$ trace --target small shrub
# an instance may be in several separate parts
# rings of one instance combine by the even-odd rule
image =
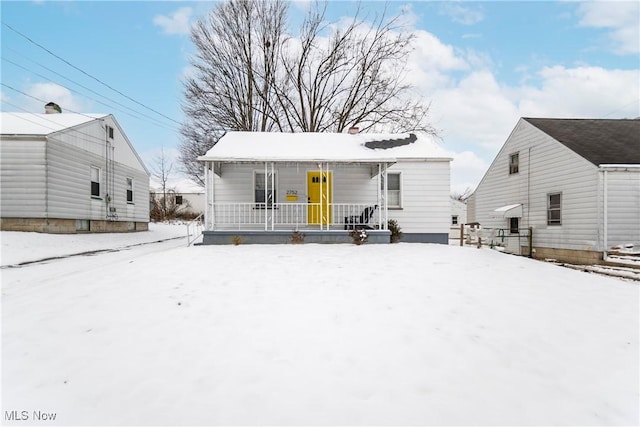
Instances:
[[[240,245],[242,242],[242,237],[237,235],[235,235],[231,237],[231,241],[233,245]]]
[[[388,220],[388,228],[391,233],[390,240],[391,243],[395,243],[399,242],[402,238],[403,234],[399,225],[398,224],[397,220],[393,219],[389,219],[391,220]]]
[[[297,230],[294,230],[291,236],[291,243],[294,244],[300,244],[304,243],[304,241],[305,235]]]
[[[352,242],[357,245],[361,245],[367,242],[368,238],[368,235],[365,229],[354,229],[349,232],[349,236],[352,238]]]

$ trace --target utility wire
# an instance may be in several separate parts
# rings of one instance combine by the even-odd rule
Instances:
[[[633,104],[637,104],[640,103],[640,98],[639,98],[635,100],[627,104],[626,104],[619,108],[603,116],[603,118],[605,118],[612,115],[613,114],[625,109],[627,107]]]
[[[81,138],[83,137],[76,137],[80,140],[99,145],[105,145],[103,140],[92,135],[81,131],[77,129],[65,128],[69,131],[82,135],[92,139]],[[41,122],[34,121],[22,116],[17,116],[15,113],[9,112],[4,113],[8,114],[20,119],[37,125],[54,132],[62,131],[62,129],[49,126]],[[60,124],[41,115],[36,114],[9,102],[5,101],[4,103],[18,109],[23,111],[28,114],[33,116],[38,119],[46,121],[59,126]],[[100,120],[101,118],[81,113],[75,113],[93,120]],[[14,89],[4,84],[1,84],[11,89]],[[33,98],[40,101],[38,98],[32,97]]]
[[[130,116],[139,120],[146,121],[135,115],[114,107],[104,102],[81,93],[62,84],[52,80],[46,76],[38,73],[10,60],[6,58],[2,58],[2,60],[35,75],[60,86],[68,90],[81,96],[103,105],[111,109],[120,111]],[[147,121],[148,123],[168,129],[179,131],[179,129],[172,126],[168,126],[154,118],[150,116],[132,109],[127,106],[100,94],[87,87],[84,86],[40,64],[36,64],[61,77],[91,92],[127,109],[145,117],[153,122]]]
[[[56,58],[73,68],[108,88],[133,102],[165,118],[181,126],[181,123],[170,117],[152,108],[147,106],[116,89],[99,79],[95,77],[69,62],[33,40],[24,34],[15,29],[3,21],[2,24],[3,25],[12,31]]]
[[[77,136],[76,137],[78,140],[87,142],[93,144],[99,145],[102,148],[106,142],[92,135],[81,132],[76,129],[64,128],[66,129],[54,128],[46,125],[41,122],[31,120],[26,117],[16,115],[19,113],[10,112],[6,112],[2,114],[6,114],[11,115],[19,119],[39,126],[51,131],[51,133],[58,132],[62,130],[66,130],[71,132],[75,132],[93,139],[91,140]],[[23,111],[28,115],[32,115],[39,119],[42,119],[44,118],[21,108],[9,102],[6,102],[7,105],[10,105]],[[46,119],[45,120],[57,125],[60,125],[53,121]],[[101,118],[91,117],[92,120],[99,120]]]

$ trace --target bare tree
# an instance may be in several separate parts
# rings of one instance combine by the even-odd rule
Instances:
[[[352,126],[367,130],[395,132],[420,131],[436,135],[435,129],[428,122],[429,104],[412,94],[410,85],[405,83],[406,63],[414,36],[401,29],[399,15],[388,20],[385,13],[367,22],[362,19],[359,6],[350,22],[329,23],[325,19],[326,4],[311,6],[296,38],[289,35],[286,29],[288,6],[284,0],[228,0],[216,7],[208,16],[193,27],[191,37],[198,51],[192,61],[195,73],[185,81],[185,96],[183,107],[187,119],[182,127],[181,161],[187,174],[202,185],[203,170],[196,159],[207,151],[226,130],[305,132],[342,132]]]
[[[167,193],[171,190],[168,186],[173,167],[173,163],[166,158],[163,147],[160,154],[154,158],[154,164],[151,169],[154,177],[157,179],[161,187],[160,189],[162,196],[159,201],[154,191],[152,203],[157,206],[162,214],[163,221],[167,211]]]
[[[454,200],[460,201],[461,202],[466,203],[468,199],[473,193],[472,189],[468,187],[462,192],[455,192],[451,193],[451,198]]]

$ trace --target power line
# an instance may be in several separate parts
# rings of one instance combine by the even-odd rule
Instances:
[[[35,75],[66,89],[81,96],[103,105],[111,109],[119,111],[136,119],[144,121],[151,124],[175,131],[179,131],[178,128],[166,125],[160,122],[156,119],[143,113],[134,110],[127,106],[107,97],[105,97],[89,88],[82,85],[40,64],[37,64],[44,68],[75,84],[112,102],[147,118],[152,121],[144,120],[138,116],[114,107],[104,102],[81,93],[32,70],[25,67],[6,58],[2,58],[2,60]],[[19,92],[24,94],[24,92],[17,91]]]
[[[627,107],[633,104],[639,104],[640,102],[640,98],[639,98],[635,100],[627,104],[626,104],[619,108],[603,116],[603,118],[605,118],[613,114],[625,109]]]
[[[104,146],[105,141],[102,140],[94,136],[80,131],[76,129],[67,128],[67,130],[71,132],[75,132],[81,135],[85,135],[93,140],[91,140],[77,136],[77,139],[83,141],[93,144]],[[17,118],[24,121],[35,124],[44,128],[52,131],[52,133],[60,131],[61,129],[48,126],[40,122],[37,122],[21,116],[17,116],[16,113],[7,112],[3,114],[7,114],[12,115]],[[9,102],[5,102],[5,103],[23,111],[28,114],[36,117],[39,119],[43,119],[54,124],[59,125],[59,124],[51,120],[42,117],[26,110],[16,105]],[[100,118],[85,116],[95,120],[100,120]]]
[[[170,117],[152,108],[147,106],[116,89],[99,79],[88,73],[61,57],[51,51],[33,40],[24,34],[15,29],[3,21],[2,24],[3,25],[12,31],[25,39],[71,67],[108,88],[133,102],[165,118],[181,126],[181,123]]]

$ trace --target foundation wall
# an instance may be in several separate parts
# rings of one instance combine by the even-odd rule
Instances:
[[[62,219],[27,218],[0,218],[0,230],[5,231],[21,231],[60,234],[94,233],[148,231],[148,223],[144,222],[122,221],[86,220]]]
[[[536,247],[534,250],[534,258],[539,259],[554,259],[560,262],[563,262],[575,264],[602,264],[603,253],[595,251],[564,249],[544,248]]]

